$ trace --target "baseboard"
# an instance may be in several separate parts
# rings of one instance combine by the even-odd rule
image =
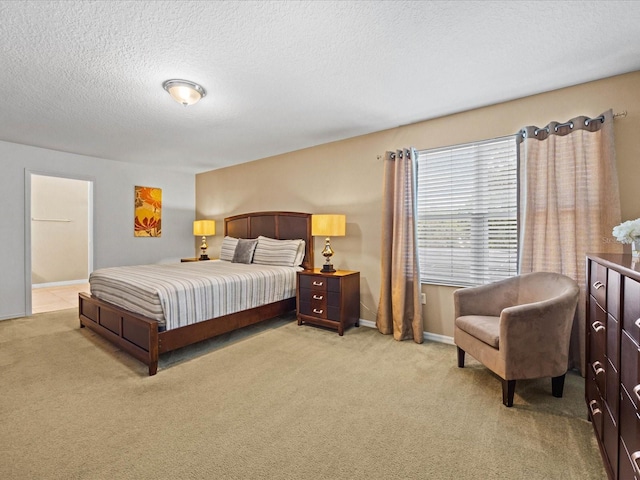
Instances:
[[[364,326],[370,328],[376,328],[376,323],[371,321],[360,319],[359,320],[359,324],[360,326]]]
[[[37,284],[33,284],[32,287],[34,289],[52,287],[58,287],[75,285],[84,284],[88,283],[88,279],[79,279],[81,280],[76,280],[56,282],[43,283]]]
[[[423,338],[426,340],[442,343],[446,344],[455,345],[454,342],[453,337],[437,334],[435,334],[427,332],[423,332]]]
[[[454,345],[453,337],[437,334],[427,332],[423,332],[423,336],[424,340],[434,341],[435,342],[447,344]],[[371,321],[360,319],[358,323],[362,326],[370,328],[376,328],[376,323]]]

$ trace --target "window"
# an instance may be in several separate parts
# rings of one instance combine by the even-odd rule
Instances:
[[[421,283],[461,286],[474,286],[504,279],[517,274],[517,148],[515,135],[490,140],[436,149],[418,151],[417,228]]]

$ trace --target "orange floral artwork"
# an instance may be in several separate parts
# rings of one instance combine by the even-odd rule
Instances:
[[[162,189],[150,187],[135,186],[135,208],[134,231],[134,236],[141,237],[161,237],[161,221],[162,199]]]

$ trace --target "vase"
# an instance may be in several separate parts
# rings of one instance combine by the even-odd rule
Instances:
[[[631,244],[632,256],[634,258],[640,258],[640,237],[635,237],[632,242]]]

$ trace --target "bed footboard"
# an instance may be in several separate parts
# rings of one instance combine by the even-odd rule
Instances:
[[[85,293],[79,293],[79,314],[80,326],[90,329],[147,365],[151,376],[157,373],[159,353],[165,353],[210,338],[242,328],[295,310],[295,297],[243,311],[208,320],[172,330],[158,332],[158,325],[157,321],[135,314]]]
[[[148,365],[149,375],[153,375],[157,372],[158,362],[158,325],[156,321],[135,314],[111,305],[85,293],[79,293],[79,318],[81,327],[87,327],[139,360]]]

